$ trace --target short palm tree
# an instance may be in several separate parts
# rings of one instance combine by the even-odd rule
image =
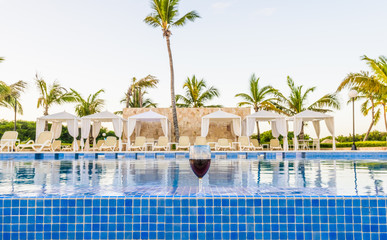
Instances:
[[[359,96],[355,99],[358,101],[361,100],[365,100],[361,107],[361,111],[364,116],[367,116],[371,111],[371,122],[363,141],[367,140],[368,136],[372,129],[372,127],[376,125],[380,117],[380,109],[376,110],[376,106],[383,106],[383,96],[386,96],[387,88],[375,75],[372,75],[368,72],[362,71],[358,73],[349,73],[339,86],[337,91],[341,91],[346,88],[354,89],[359,92]],[[386,115],[384,118],[386,119]]]
[[[27,83],[21,80],[9,85],[3,82],[0,82],[0,106],[2,106],[13,109],[14,113],[14,129],[16,132],[16,129],[17,113],[22,114],[23,114],[23,109],[21,104],[19,100],[22,92],[26,89]]]
[[[146,89],[151,88],[155,88],[157,85],[159,81],[157,78],[151,75],[149,75],[144,78],[138,80],[134,77],[132,78],[132,82],[127,91],[125,94],[125,96],[121,101],[121,103],[125,103],[126,108],[141,108],[156,107],[156,103],[152,102],[152,100],[148,98],[144,98],[144,95],[148,93],[147,92]]]
[[[387,92],[383,92],[385,93],[382,93],[377,96],[377,101],[376,99],[375,105],[376,107],[380,106],[383,112],[382,114],[383,114],[384,123],[386,131],[387,131]]]
[[[322,97],[308,106],[307,102],[309,97],[311,93],[315,91],[316,87],[308,88],[303,92],[303,85],[299,86],[296,86],[293,80],[288,76],[287,79],[287,84],[290,89],[290,95],[287,97],[280,93],[278,94],[279,98],[278,107],[283,112],[289,116],[295,115],[305,110],[309,110],[323,113],[330,112],[334,109],[340,109],[340,103],[336,93],[327,94]],[[304,139],[304,123],[302,123],[302,127],[299,136],[300,139]]]
[[[245,106],[252,106],[255,112],[262,110],[281,111],[273,104],[277,99],[276,95],[278,90],[269,85],[260,87],[259,82],[260,78],[255,76],[255,73],[250,77],[249,86],[249,93],[239,93],[234,96],[242,99],[242,101],[238,103],[238,107]],[[256,124],[257,130],[258,141],[260,144],[260,133],[259,124],[257,120]]]
[[[380,82],[386,86],[387,86],[387,57],[383,56],[381,56],[377,59],[371,59],[364,55],[361,59],[367,62],[368,66],[370,67],[376,77]]]
[[[170,89],[171,87],[171,99],[174,133],[176,140],[180,139],[179,138],[179,132],[177,116],[176,107],[175,97],[174,78],[174,71],[173,64],[172,53],[170,45],[170,38],[172,34],[170,29],[173,27],[182,27],[189,21],[193,22],[196,19],[200,17],[196,11],[191,11],[182,16],[183,17],[178,18],[179,14],[178,7],[180,0],[151,0],[152,13],[147,16],[143,21],[153,27],[160,27],[163,33],[163,37],[165,37],[168,50],[171,80]]]
[[[55,104],[60,105],[65,103],[74,102],[74,97],[72,93],[68,91],[57,82],[55,81],[50,85],[48,85],[44,79],[37,74],[35,76],[35,83],[37,87],[37,89],[40,95],[38,99],[37,106],[37,108],[41,107],[44,109],[43,113],[45,116],[49,114],[49,108]],[[49,129],[48,128],[48,126],[46,122],[45,130]]]
[[[216,97],[219,97],[219,93],[218,89],[212,86],[207,87],[207,83],[204,79],[198,80],[194,74],[191,78],[187,78],[182,88],[186,90],[184,95],[176,95],[176,101],[178,107],[197,108],[202,107],[223,107],[220,105],[205,105],[206,102],[211,100]],[[182,104],[177,102],[182,101]]]
[[[103,107],[104,107],[105,101],[99,97],[101,93],[104,93],[104,90],[102,89],[93,94],[90,94],[86,99],[82,97],[82,95],[78,92],[73,89],[69,89],[71,90],[74,97],[74,99],[77,104],[75,107],[75,112],[77,116],[81,117],[97,113],[102,111]]]

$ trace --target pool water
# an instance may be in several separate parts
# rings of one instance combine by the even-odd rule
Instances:
[[[96,160],[10,160],[0,161],[0,195],[5,196],[30,197],[34,196],[139,196],[143,195],[166,196],[193,196],[198,194],[198,180],[192,171],[188,159],[144,159],[138,160],[128,159]],[[321,196],[352,195],[386,196],[387,180],[387,164],[381,160],[327,160],[293,159],[279,160],[213,159],[210,169],[203,179],[203,190],[201,194],[215,196],[249,196],[253,195],[288,196],[298,195]]]

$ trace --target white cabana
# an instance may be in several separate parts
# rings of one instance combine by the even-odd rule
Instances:
[[[302,123],[306,121],[310,121],[314,124],[313,125],[319,142],[320,140],[320,121],[325,120],[326,125],[329,131],[332,135],[333,145],[333,150],[336,150],[335,137],[334,121],[334,117],[326,114],[313,111],[309,110],[306,110],[302,112],[297,114],[290,118],[288,119],[293,121],[294,139],[295,140],[294,145],[294,149],[297,150],[298,148],[298,142],[296,137],[300,134],[302,126]],[[318,144],[317,147],[318,151],[320,148],[320,144]]]
[[[96,113],[91,115],[85,116],[81,118],[82,122],[82,126],[81,137],[82,139],[81,144],[82,148],[84,144],[83,139],[88,139],[90,131],[91,124],[93,124],[92,132],[93,142],[93,146],[96,146],[96,139],[99,134],[101,127],[101,122],[112,122],[115,134],[119,139],[119,151],[122,147],[122,140],[121,140],[123,132],[127,136],[127,123],[126,125],[127,120],[123,119],[123,118],[112,113],[107,111]]]
[[[165,116],[157,113],[150,110],[150,111],[135,115],[132,116],[128,118],[128,133],[127,135],[128,139],[128,143],[130,137],[136,129],[136,137],[140,132],[141,126],[141,122],[160,122],[161,124],[162,130],[165,136],[168,137],[168,118]]]
[[[245,118],[246,122],[245,130],[246,136],[250,136],[253,134],[254,130],[254,126],[257,121],[266,121],[271,123],[272,133],[273,137],[278,138],[281,134],[283,137],[283,145],[285,151],[289,150],[288,149],[288,141],[287,136],[288,130],[286,118],[278,113],[261,110],[261,111],[253,113]]]
[[[52,122],[51,130],[50,130],[53,134],[53,138],[57,140],[60,136],[62,131],[62,123],[65,122],[67,123],[68,131],[70,135],[74,138],[74,142],[75,146],[77,143],[76,139],[78,136],[78,122],[80,119],[76,116],[71,114],[64,111],[65,112],[61,112],[37,118],[36,125],[36,139],[44,130],[46,122]],[[76,149],[78,148],[73,148]]]
[[[233,124],[231,124],[233,133],[237,136],[241,136],[241,117],[240,117],[236,115],[219,110],[210,114],[206,115],[202,117],[201,131],[201,135],[202,137],[206,137],[208,135],[210,120],[213,121],[229,121]]]

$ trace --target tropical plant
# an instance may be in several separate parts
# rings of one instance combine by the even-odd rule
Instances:
[[[383,56],[381,56],[377,59],[373,59],[369,58],[365,55],[361,57],[362,60],[367,62],[367,64],[371,69],[376,78],[380,84],[376,84],[376,86],[380,87],[380,88],[378,92],[378,98],[377,105],[381,106],[383,110],[384,121],[387,132],[387,118],[386,114],[387,108],[386,110],[387,94],[387,57]]]
[[[261,110],[276,111],[280,111],[275,105],[274,103],[277,99],[276,95],[278,90],[269,85],[260,87],[259,82],[260,78],[255,76],[254,74],[250,77],[249,86],[249,93],[239,93],[234,96],[242,99],[242,101],[238,103],[239,107],[245,106],[249,106],[253,107],[254,111],[257,112]],[[258,121],[256,122],[257,132],[257,137],[259,144],[261,141],[261,137],[259,125]]]
[[[371,111],[371,122],[363,141],[367,140],[368,136],[372,129],[372,127],[376,125],[380,118],[381,113],[380,109],[376,109],[377,106],[384,106],[385,110],[386,93],[387,87],[381,83],[375,75],[372,75],[368,72],[362,71],[359,73],[349,73],[339,86],[337,91],[341,91],[346,88],[355,89],[360,94],[354,99],[358,101],[361,100],[365,100],[361,106],[361,111],[364,116],[367,116]],[[351,101],[349,99],[348,103]]]
[[[78,92],[73,89],[69,89],[71,90],[74,97],[75,102],[77,103],[75,107],[75,112],[77,116],[81,117],[97,113],[102,111],[103,107],[104,107],[105,101],[99,97],[101,93],[104,93],[104,90],[102,89],[93,94],[90,94],[86,99],[82,97],[82,95]]]
[[[50,85],[48,85],[44,79],[37,74],[35,76],[35,81],[37,88],[38,91],[40,95],[37,102],[37,108],[41,107],[44,109],[43,113],[45,116],[49,114],[49,108],[55,104],[60,105],[64,103],[74,102],[75,100],[73,94],[69,92],[56,81],[55,81]],[[48,125],[46,124],[45,130],[46,129],[47,130]]]
[[[191,78],[187,78],[182,88],[186,90],[184,95],[176,95],[176,101],[177,107],[195,108],[204,107],[223,107],[220,105],[205,105],[206,102],[211,100],[216,97],[219,97],[219,93],[218,89],[212,86],[207,87],[207,83],[204,79],[198,80],[194,74]],[[178,103],[180,101],[183,103]]]
[[[13,109],[14,113],[14,131],[16,131],[16,129],[17,113],[22,114],[23,114],[23,109],[21,104],[19,100],[22,92],[23,92],[27,85],[27,83],[21,80],[9,85],[4,82],[0,81],[0,106],[1,106]]]
[[[125,96],[121,101],[121,103],[125,103],[126,108],[144,108],[155,107],[158,105],[151,100],[152,99],[146,98],[143,96],[147,93],[146,89],[150,88],[154,88],[156,87],[159,80],[155,77],[151,75],[149,75],[139,80],[138,80],[134,77],[133,76],[131,84],[129,87],[126,93],[125,92]]]
[[[320,98],[316,101],[311,104],[307,104],[308,99],[311,93],[315,91],[316,87],[307,88],[304,92],[303,89],[304,85],[296,86],[293,80],[288,75],[287,80],[287,84],[290,90],[290,95],[287,97],[280,93],[278,93],[279,101],[276,105],[282,112],[289,116],[295,115],[303,111],[308,110],[324,113],[333,111],[331,109],[340,109],[340,103],[337,96],[337,93],[333,93],[327,94]],[[304,123],[302,123],[301,131],[299,135],[299,139],[304,139]]]
[[[176,140],[180,139],[179,138],[179,130],[177,117],[175,96],[174,79],[174,72],[172,54],[170,43],[170,38],[172,34],[170,29],[173,27],[182,27],[189,21],[193,22],[196,19],[200,17],[196,11],[191,11],[187,13],[180,18],[178,18],[179,14],[178,7],[180,0],[152,0],[151,3],[152,13],[147,16],[144,20],[144,22],[153,27],[160,27],[162,31],[164,38],[165,36],[168,51],[170,68],[171,82],[170,86],[171,90],[171,99],[174,133]]]

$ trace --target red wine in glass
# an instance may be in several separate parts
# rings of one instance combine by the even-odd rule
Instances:
[[[202,194],[203,190],[203,184],[202,179],[210,168],[211,160],[211,153],[210,146],[206,145],[196,145],[190,147],[189,158],[191,168],[194,173],[199,179],[199,185],[198,194]]]
[[[199,179],[203,178],[209,169],[210,168],[211,160],[212,159],[189,159],[191,168],[194,173]]]

